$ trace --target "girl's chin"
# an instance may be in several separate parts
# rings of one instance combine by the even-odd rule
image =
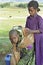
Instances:
[[[17,44],[17,42],[13,42],[13,44]]]
[[[33,17],[35,15],[29,15]]]

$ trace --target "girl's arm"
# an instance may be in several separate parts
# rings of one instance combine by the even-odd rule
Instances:
[[[24,28],[23,31],[24,34],[29,34],[34,33],[32,34],[36,33],[40,33],[40,30],[32,30],[28,28]]]
[[[32,30],[28,28],[23,28],[22,30],[24,37],[28,36],[29,34],[40,33],[40,31],[38,30]]]
[[[13,62],[14,64],[17,64],[20,59],[20,52],[16,49],[16,45],[14,43],[12,50],[12,55],[13,55],[11,59],[12,59],[11,64]],[[13,60],[14,61],[16,62],[14,63]],[[12,65],[13,65],[13,64],[12,64]]]
[[[40,33],[40,31],[38,30],[30,30],[30,33],[34,33],[32,34],[36,33]],[[28,30],[28,32],[29,32],[29,31]]]

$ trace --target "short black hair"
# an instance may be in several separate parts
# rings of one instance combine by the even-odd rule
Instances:
[[[36,11],[40,11],[39,7],[38,9],[39,5],[37,1],[30,1],[28,4],[28,10],[30,7],[34,7],[33,8],[38,10]]]

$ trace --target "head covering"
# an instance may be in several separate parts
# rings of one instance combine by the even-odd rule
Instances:
[[[30,1],[28,4],[28,10],[31,6],[32,7],[35,9],[37,9],[37,11],[40,11],[38,2],[36,1]]]
[[[19,41],[20,43],[23,37],[22,28],[22,26],[13,26],[12,30],[16,30],[19,35],[19,39],[20,39]]]

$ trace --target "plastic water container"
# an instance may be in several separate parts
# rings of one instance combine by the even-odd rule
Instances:
[[[7,54],[5,58],[5,63],[6,65],[10,65],[11,54]]]

